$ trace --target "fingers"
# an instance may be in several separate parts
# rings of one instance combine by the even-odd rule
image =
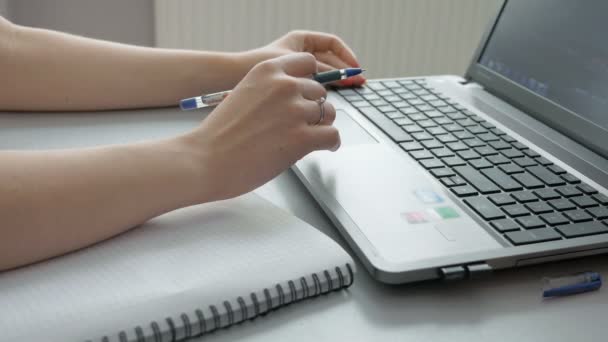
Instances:
[[[305,50],[313,53],[324,52],[330,52],[335,55],[350,67],[361,67],[353,52],[342,39],[334,35],[320,32],[308,32],[306,31],[301,33],[304,35],[304,44]]]
[[[327,91],[323,85],[311,79],[307,79],[303,78],[298,80],[300,87],[302,96],[306,99],[315,101],[316,100],[327,97]]]
[[[282,68],[285,73],[291,76],[298,77],[302,77],[309,76],[317,72],[317,63],[316,59],[312,54],[308,53],[294,53],[290,54],[284,55],[275,59],[276,63]]]
[[[309,131],[310,139],[312,139],[312,144],[313,150],[328,150],[335,151],[339,148],[341,143],[340,136],[338,131],[335,127],[328,125],[324,125],[322,126],[310,126]]]
[[[326,101],[321,104],[317,101],[305,100],[304,105],[303,103],[305,119],[308,124],[312,126],[317,125],[332,125],[336,118],[336,111],[333,105]],[[321,106],[323,106],[323,116],[321,110]]]

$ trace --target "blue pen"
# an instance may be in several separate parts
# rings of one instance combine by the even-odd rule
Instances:
[[[180,103],[180,108],[183,110],[192,110],[217,105],[227,97],[231,92],[231,90],[194,97],[181,100]],[[348,68],[344,69],[338,69],[314,74],[312,78],[316,81],[323,84],[343,80],[360,74],[366,69],[356,68]]]

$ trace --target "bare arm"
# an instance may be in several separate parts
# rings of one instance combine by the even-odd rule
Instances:
[[[153,217],[181,207],[233,197],[255,189],[313,150],[338,148],[340,141],[338,132],[332,125],[335,115],[333,107],[326,101],[325,120],[318,125],[319,107],[315,100],[325,95],[325,88],[306,77],[317,71],[357,64],[355,58],[345,44],[335,36],[311,32],[293,32],[262,48],[235,54],[228,54],[143,48],[100,41],[49,31],[15,26],[0,17],[0,110],[85,110],[174,105],[181,98],[197,94],[236,87],[234,93],[211,113],[201,125],[188,134],[160,141],[85,149],[28,152],[18,151],[0,151],[0,271],[31,263],[81,248],[125,231]]]
[[[242,63],[237,54],[151,48],[128,45],[76,36],[53,31],[14,25],[0,17],[0,69],[2,73],[2,83],[11,87],[2,87],[0,94],[0,110],[90,110],[151,107],[175,105],[181,98],[233,88],[253,65]]]

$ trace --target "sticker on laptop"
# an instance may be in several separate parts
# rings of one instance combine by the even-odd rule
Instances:
[[[441,203],[444,201],[442,197],[436,192],[432,190],[424,189],[419,189],[414,191],[414,193],[418,199],[422,202],[426,204],[432,204]]]
[[[401,217],[409,223],[412,224],[419,224],[424,223],[435,222],[452,219],[460,217],[460,215],[453,207],[447,206],[441,206],[443,207],[430,208],[420,211],[415,211],[405,212],[401,213]]]

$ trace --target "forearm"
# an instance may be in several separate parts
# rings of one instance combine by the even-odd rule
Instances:
[[[0,69],[4,86],[0,94],[0,110],[89,110],[150,107],[176,105],[181,98],[233,88],[251,67],[243,65],[237,54],[151,48],[134,46],[86,38],[53,31],[16,26],[9,23],[0,17],[0,47]]]
[[[133,227],[153,217],[178,208],[206,201],[199,157],[182,138],[165,141],[87,149],[31,152],[13,151],[0,152],[0,232],[0,271],[71,251],[110,237]]]

